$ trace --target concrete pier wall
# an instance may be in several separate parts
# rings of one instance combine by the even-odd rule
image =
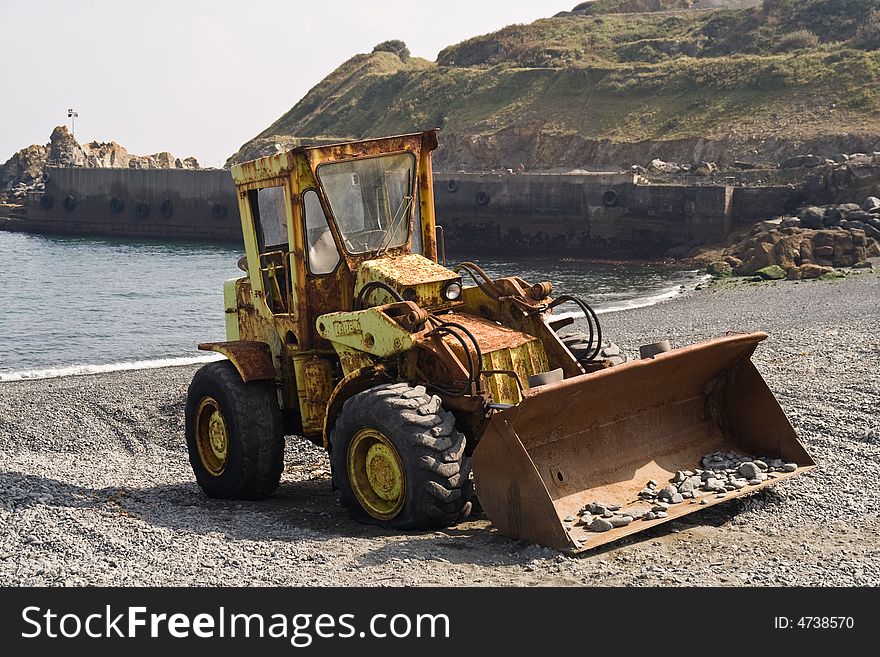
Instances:
[[[618,173],[586,173],[581,175],[506,173],[499,174],[435,172],[435,203],[438,221],[443,227],[449,250],[594,257],[657,258],[676,246],[723,241],[733,228],[794,209],[802,199],[802,192],[789,187],[767,188],[639,184],[635,175]],[[50,233],[231,242],[242,243],[236,193],[228,170],[188,170],[81,168],[49,168],[45,193],[28,198],[27,219],[0,229]]]
[[[548,175],[500,174],[439,174],[435,175],[435,202],[438,222],[444,226],[447,244],[454,249],[468,249],[478,245],[481,250],[514,253],[540,253],[574,256],[650,258],[660,256],[673,247],[688,243],[705,243],[723,240],[732,228],[734,188],[727,186],[638,185],[634,176],[626,174]]]
[[[229,172],[225,170],[200,170],[97,168],[50,168],[44,194],[30,196],[25,231],[38,232],[148,238],[238,242],[242,242],[236,194]]]

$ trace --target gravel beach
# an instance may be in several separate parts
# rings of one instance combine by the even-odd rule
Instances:
[[[288,438],[285,471],[278,493],[263,502],[225,502],[207,499],[194,483],[183,440],[183,401],[195,366],[0,383],[0,585],[381,585],[880,586],[880,485],[880,274],[866,271],[833,281],[713,284],[654,306],[601,316],[604,333],[635,357],[640,345],[668,338],[675,347],[735,331],[765,330],[770,336],[753,358],[819,466],[807,475],[691,515],[576,557],[505,538],[481,515],[445,531],[403,534],[362,525],[350,519],[330,487],[329,463],[323,451],[300,439]]]

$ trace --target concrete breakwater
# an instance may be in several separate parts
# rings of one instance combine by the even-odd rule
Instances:
[[[435,194],[438,222],[444,226],[447,244],[452,248],[473,249],[511,253],[541,253],[553,255],[634,258],[650,258],[662,256],[675,247],[720,242],[737,226],[792,210],[803,201],[802,193],[788,186],[748,188],[720,185],[644,184],[637,175],[616,173],[554,174],[497,173],[435,173]]]
[[[38,233],[230,242],[242,242],[236,193],[229,172],[225,170],[140,169],[122,168],[46,167],[44,192],[30,194],[26,201],[26,220],[8,224],[7,229]]]
[[[719,185],[644,184],[637,175],[618,173],[548,174],[435,172],[435,200],[437,215],[450,250],[494,253],[629,258],[656,258],[677,247],[722,241],[737,226],[793,210],[804,201],[803,193],[789,186],[748,188]],[[241,243],[237,199],[231,177],[227,170],[156,170],[48,167],[44,191],[28,195],[25,220],[0,224],[0,229],[42,233],[152,238]]]

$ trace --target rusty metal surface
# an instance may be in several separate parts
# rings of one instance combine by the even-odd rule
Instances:
[[[463,326],[473,334],[479,343],[484,354],[505,348],[515,348],[535,339],[534,337],[483,318],[463,313],[454,312],[438,316],[442,321],[455,323]],[[447,339],[452,346],[452,340]]]
[[[445,282],[451,280],[459,280],[459,276],[450,270],[420,255],[412,254],[395,258],[385,258],[373,260],[363,264],[361,270],[371,272],[377,280],[390,281],[401,287],[412,286],[427,283]]]
[[[434,311],[460,306],[462,301],[448,301],[442,294],[444,285],[453,281],[461,283],[461,278],[454,272],[419,254],[412,254],[403,256],[380,258],[363,262],[359,268],[356,279],[355,288],[359,291],[372,282],[378,282],[388,285],[406,299],[417,302],[421,307]],[[392,298],[388,292],[378,289],[368,295],[371,305],[390,302]]]
[[[588,549],[700,509],[707,505],[685,503],[671,506],[667,518],[654,521],[637,520],[629,526],[602,533],[589,533],[577,528],[568,533],[562,519],[595,500],[624,505],[648,505],[638,500],[638,493],[650,478],[665,483],[676,471],[699,468],[702,456],[719,450],[778,458],[798,464],[797,475],[816,465],[749,358],[765,334],[757,333],[721,338],[527,391],[522,404],[494,415],[475,450],[473,460],[476,491],[489,518],[506,535],[569,551]],[[725,500],[747,494],[758,487],[752,486],[727,494]],[[724,501],[708,495],[708,505]]]
[[[267,344],[254,341],[242,340],[233,342],[202,343],[197,346],[199,350],[216,352],[222,354],[232,362],[245,382],[261,380],[272,380],[276,378],[276,371],[271,352]]]
[[[294,356],[293,361],[296,374],[301,419],[304,435],[308,438],[322,437],[326,410],[334,388],[333,366],[330,359],[307,354]]]

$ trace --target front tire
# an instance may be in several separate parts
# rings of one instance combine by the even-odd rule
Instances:
[[[220,361],[207,364],[197,371],[188,389],[185,414],[186,438],[190,462],[199,485],[209,497],[225,499],[257,500],[270,496],[278,486],[283,468],[284,439],[281,414],[272,382],[260,381],[244,383],[231,361]]]
[[[463,459],[466,438],[455,429],[455,417],[441,407],[439,397],[427,394],[424,386],[411,386],[405,382],[378,386],[354,395],[345,402],[330,436],[332,470],[334,486],[339,489],[342,502],[358,520],[398,529],[429,529],[449,526],[465,515],[470,508],[466,493],[470,471]]]

